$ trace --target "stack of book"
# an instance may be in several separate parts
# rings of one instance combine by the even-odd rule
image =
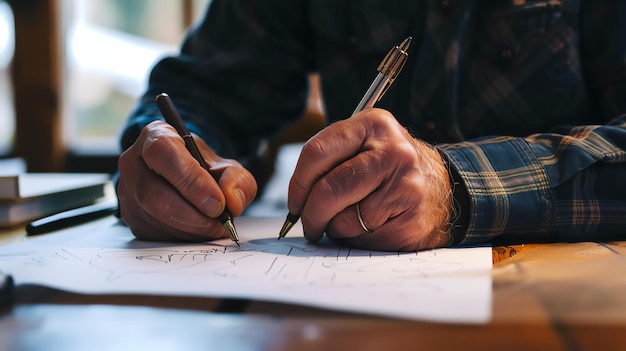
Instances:
[[[64,211],[91,204],[105,195],[105,187],[110,180],[110,175],[97,173],[21,173],[14,175],[0,175],[0,227],[10,227]]]

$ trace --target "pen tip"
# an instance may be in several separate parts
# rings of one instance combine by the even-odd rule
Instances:
[[[285,236],[291,229],[297,221],[299,217],[299,216],[289,213],[279,233],[278,240],[279,240]]]
[[[279,240],[285,236],[289,230],[289,223],[287,222],[285,222],[282,227],[279,233],[277,240]]]
[[[412,36],[408,36],[399,46],[398,49],[404,52],[406,52],[408,49],[410,45],[412,40]]]
[[[223,223],[223,225],[227,232],[231,240],[237,243],[238,247],[239,246],[239,240],[238,235],[233,222],[231,221],[233,220],[228,220]]]

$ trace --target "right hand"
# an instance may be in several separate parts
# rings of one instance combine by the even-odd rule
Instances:
[[[132,146],[122,153],[118,161],[119,179],[117,187],[121,218],[130,228],[137,238],[147,240],[176,240],[203,241],[229,237],[217,218],[227,206],[233,216],[239,216],[255,197],[258,185],[251,173],[235,160],[221,158],[216,154],[198,137],[194,138],[207,163],[211,166],[211,172],[220,173],[218,182],[194,159],[186,148],[183,140],[170,124],[160,121],[156,121],[146,125]]]
[[[289,186],[288,208],[290,213],[300,214],[305,238],[315,243],[325,235],[361,249],[392,251],[416,251],[449,245],[449,220],[451,212],[451,188],[448,170],[440,153],[433,147],[413,137],[390,112],[377,108],[368,108],[347,119],[333,123],[319,132],[304,145]]]

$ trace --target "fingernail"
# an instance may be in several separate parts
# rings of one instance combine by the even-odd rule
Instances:
[[[246,197],[242,189],[238,188],[235,188],[234,190],[236,195],[238,198],[241,204],[244,205],[246,204]]]
[[[220,215],[221,206],[220,205],[219,201],[213,197],[206,197],[202,203],[202,208],[204,213],[207,214],[212,217],[216,217]]]

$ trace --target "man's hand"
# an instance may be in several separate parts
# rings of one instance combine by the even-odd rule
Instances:
[[[442,157],[434,148],[413,138],[388,111],[374,108],[365,110],[348,119],[330,125],[308,141],[304,146],[289,186],[288,208],[291,213],[300,214],[305,235],[309,241],[319,241],[325,232],[330,238],[345,240],[348,244],[361,248],[383,250],[419,250],[447,245],[449,241],[449,221],[452,197],[449,176]],[[359,220],[359,209],[363,226]]]
[[[219,157],[200,138],[195,138],[199,148],[212,172],[220,174],[218,182],[194,159],[186,148],[183,140],[171,126],[164,122],[158,121],[151,123],[144,128],[135,143],[120,156],[118,166],[120,175],[117,191],[122,219],[127,223],[137,238],[148,240],[179,240],[202,241],[228,237],[221,223],[216,218],[224,211],[226,204],[234,217],[238,216],[255,197],[257,186],[253,176],[240,164],[236,161]]]

